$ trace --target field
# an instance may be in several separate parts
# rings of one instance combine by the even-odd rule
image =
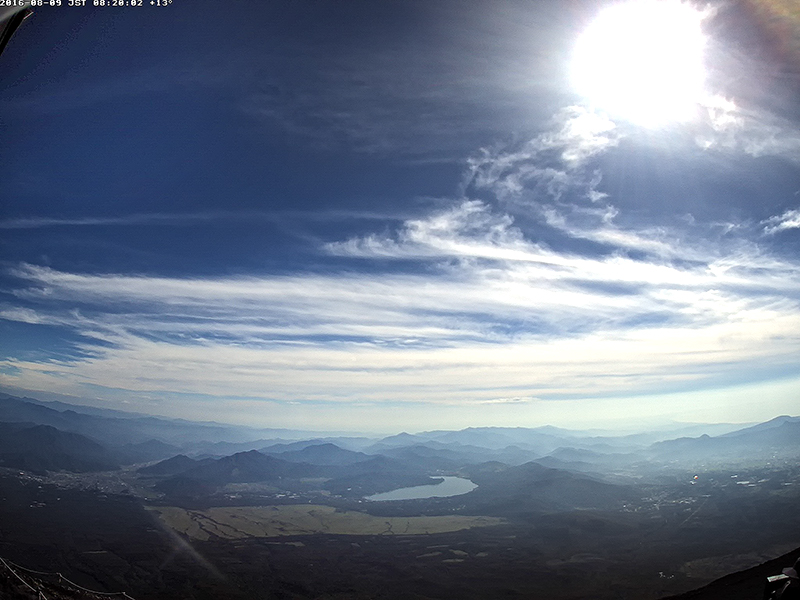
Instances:
[[[477,516],[456,516],[379,517],[353,511],[341,510],[321,505],[285,505],[281,506],[239,507],[214,507],[203,510],[192,510],[176,507],[150,507],[164,523],[174,530],[197,540],[222,539],[261,538],[318,534],[363,535],[418,535],[446,533],[481,527],[505,524],[505,519]]]

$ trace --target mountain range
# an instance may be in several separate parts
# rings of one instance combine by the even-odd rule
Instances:
[[[419,481],[418,473],[435,474],[493,461],[516,467],[536,460],[540,466],[580,473],[616,471],[641,462],[680,463],[747,460],[796,456],[800,442],[800,417],[781,416],[766,422],[737,429],[730,425],[680,425],[665,430],[613,436],[550,427],[528,428],[477,427],[456,431],[434,431],[377,438],[311,435],[301,440],[290,440],[298,431],[252,429],[209,423],[197,423],[138,415],[121,417],[118,411],[82,413],[82,407],[59,403],[47,403],[0,394],[0,423],[5,428],[0,453],[5,466],[43,470],[85,471],[115,468],[119,465],[152,462],[178,456],[218,459],[260,451],[257,472],[279,476],[290,472],[297,476],[326,476],[337,481],[336,489],[348,483],[364,490],[382,486],[355,479],[365,470],[357,464],[373,464],[372,469]],[[221,474],[213,476],[211,464],[195,465],[194,478],[214,483],[225,471],[223,464],[214,463]],[[679,431],[699,433],[694,437],[667,437]],[[323,469],[300,468],[302,464],[329,468],[323,475]],[[248,467],[241,465],[239,473],[248,473]],[[350,471],[335,470],[350,466]]]

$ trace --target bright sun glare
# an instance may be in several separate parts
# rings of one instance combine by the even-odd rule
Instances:
[[[602,12],[580,37],[576,46],[572,69],[573,84],[595,106],[614,116],[645,126],[657,126],[690,119],[702,97],[704,84],[703,53],[706,40],[701,28],[703,13],[690,5],[674,0],[635,0],[611,6]]]

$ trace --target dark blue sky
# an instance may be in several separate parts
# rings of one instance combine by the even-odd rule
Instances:
[[[573,72],[575,46],[609,4],[600,1],[194,2],[177,0],[168,7],[41,7],[22,25],[0,59],[0,384],[7,390],[67,394],[87,403],[192,418],[322,429],[419,429],[488,424],[621,424],[625,419],[756,420],[794,411],[800,386],[800,135],[798,130],[799,23],[781,17],[779,3],[692,4],[703,38],[703,91],[692,100],[693,118],[648,124],[577,89]],[[659,105],[630,83],[640,75],[601,71],[625,97]],[[680,32],[667,32],[668,59],[687,43]],[[653,57],[647,65],[660,82],[668,77]],[[669,0],[641,0],[641,5],[678,4]],[[651,24],[634,22],[627,30],[642,31]],[[629,55],[647,54],[632,41]]]

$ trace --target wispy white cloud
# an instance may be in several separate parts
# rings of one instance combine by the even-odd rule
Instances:
[[[122,225],[160,224],[169,225],[174,225],[187,222],[208,221],[221,216],[219,213],[197,213],[180,215],[174,214],[153,214],[138,214],[115,217],[92,217],[70,218],[37,217],[19,218],[0,220],[0,229],[12,230],[21,229],[35,229],[52,227]]]
[[[502,397],[489,399],[480,401],[481,404],[498,405],[519,405],[530,404],[541,400],[534,397],[526,397],[514,396],[512,397]]]
[[[331,209],[329,210],[301,211],[284,210],[280,211],[253,211],[249,210],[231,211],[209,211],[185,213],[140,213],[116,216],[96,217],[91,216],[79,217],[27,217],[0,219],[0,230],[17,230],[62,227],[130,226],[141,225],[154,225],[175,226],[222,221],[251,221],[281,222],[289,220],[308,221],[373,220],[394,220],[401,219],[403,215],[368,211],[342,210]]]
[[[676,236],[663,227],[652,227],[640,230],[624,229],[613,223],[618,211],[612,204],[598,207],[564,206],[543,205],[540,209],[546,223],[572,238],[590,240],[619,251],[626,251],[630,250],[644,252],[663,258],[689,258],[692,253],[689,248],[681,247]]]
[[[764,227],[764,232],[767,234],[774,234],[781,231],[800,228],[800,209],[789,209],[780,215],[774,216],[767,219],[761,223]]]
[[[704,112],[695,141],[703,149],[743,153],[753,157],[772,156],[780,157],[796,163],[800,161],[800,136],[794,123],[766,111],[754,108],[747,109],[737,104],[736,100],[718,96],[708,96],[703,107]]]
[[[327,251],[337,255],[367,258],[440,258],[444,256],[513,260],[534,260],[534,255],[539,255],[541,260],[545,260],[546,251],[526,241],[518,228],[514,227],[512,216],[493,214],[484,203],[476,200],[464,200],[425,218],[407,220],[394,237],[374,235],[352,238],[346,241],[329,243],[325,247]]]
[[[137,393],[188,393],[230,397],[266,397],[273,401],[374,402],[495,405],[502,399],[645,393],[720,383],[748,372],[748,378],[792,369],[800,346],[800,265],[766,254],[745,242],[725,252],[663,238],[664,249],[634,259],[619,252],[592,256],[553,251],[528,239],[508,215],[497,214],[481,202],[463,201],[426,219],[408,220],[394,236],[366,236],[327,246],[329,251],[359,259],[424,258],[430,267],[415,274],[342,272],[323,274],[196,279],[71,273],[25,264],[12,273],[20,282],[0,316],[11,321],[64,325],[99,344],[85,341],[82,356],[69,361],[5,359],[3,381],[16,386],[76,393],[88,385],[125,389]],[[630,247],[626,239],[607,243]]]
[[[572,237],[596,241],[608,246],[608,253],[592,255],[555,251],[543,244],[530,241],[509,215],[495,212],[485,203],[473,200],[464,200],[425,219],[408,220],[395,234],[369,235],[326,245],[329,252],[349,257],[392,259],[424,258],[432,262],[459,259],[463,268],[480,270],[469,261],[481,259],[494,262],[495,266],[486,268],[487,272],[524,274],[526,278],[551,282],[561,280],[592,285],[606,283],[610,285],[711,287],[730,286],[751,289],[763,287],[786,290],[795,288],[788,276],[798,273],[798,264],[767,254],[756,245],[743,239],[733,239],[728,244],[710,243],[701,234],[692,238],[687,232],[681,235],[664,227],[641,230],[624,229],[613,224],[616,210],[608,206],[600,208],[571,208],[571,217],[578,211],[582,220],[571,218],[546,206],[541,209],[547,224]],[[645,258],[632,258],[626,254],[629,249],[645,254]]]
[[[504,206],[516,212],[539,217],[542,222],[573,239],[590,240],[616,251],[637,251],[663,258],[675,258],[677,246],[675,236],[663,228],[651,227],[638,230],[616,226],[615,219],[619,211],[610,202],[609,195],[598,188],[602,182],[602,173],[594,163],[594,159],[617,147],[626,134],[604,114],[579,106],[573,106],[562,110],[552,119],[550,131],[546,131],[515,150],[500,148],[490,151],[486,150],[469,161],[469,174],[464,189],[487,190]]]
[[[468,160],[468,174],[464,186],[465,190],[472,186],[479,189],[489,189],[501,200],[511,201],[520,197],[523,193],[535,200],[559,200],[572,186],[586,187],[585,196],[594,201],[605,197],[595,189],[599,181],[595,172],[585,173],[585,166],[589,160],[618,145],[622,135],[615,123],[603,115],[579,106],[570,106],[558,112],[553,118],[548,130],[513,150],[503,147],[482,150]]]

